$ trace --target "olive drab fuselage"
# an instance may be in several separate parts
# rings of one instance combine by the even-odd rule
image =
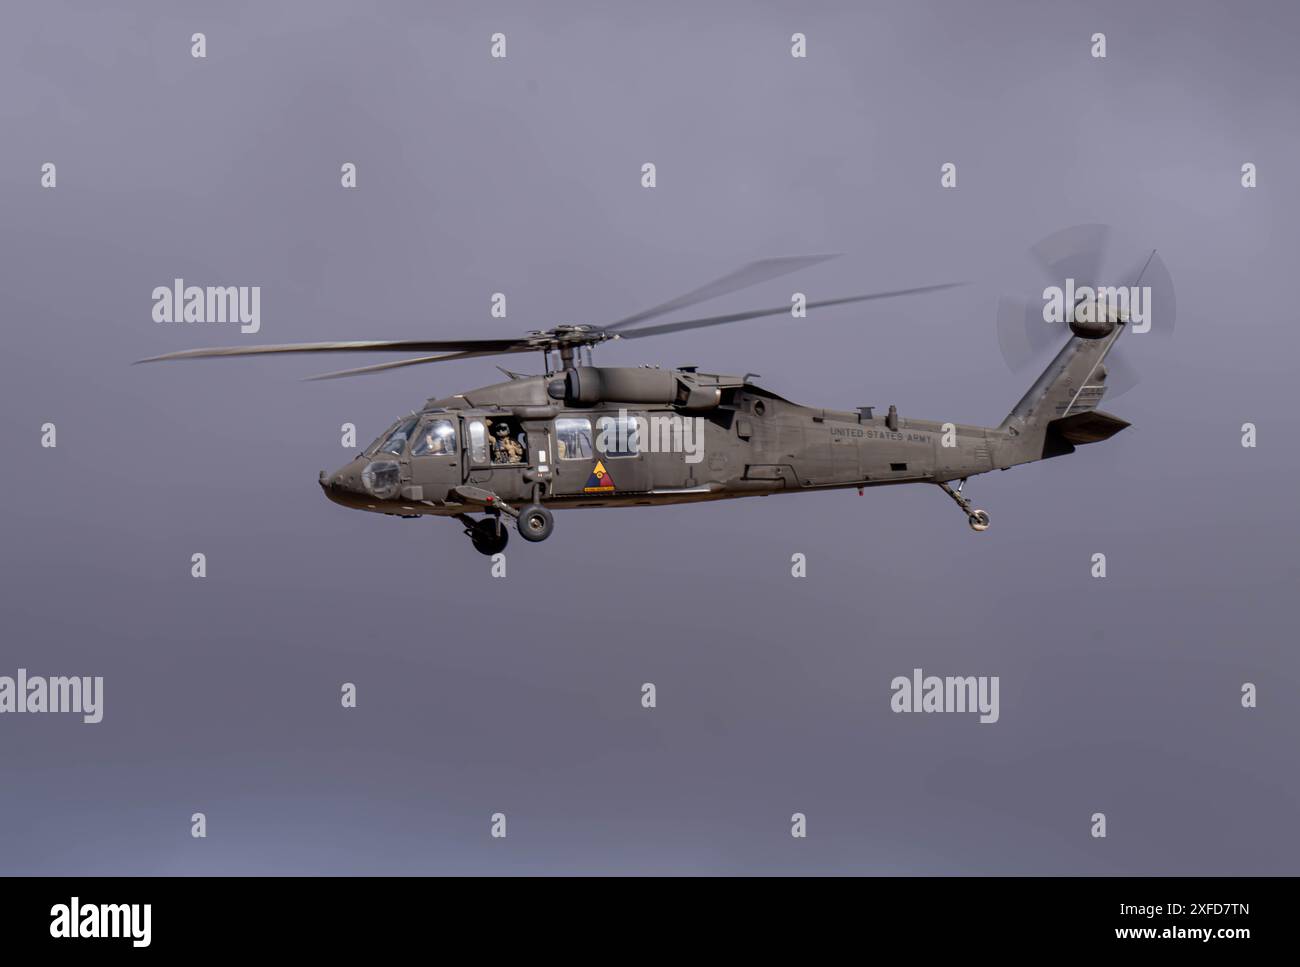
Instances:
[[[383,452],[384,435],[338,472],[320,475],[328,497],[346,506],[399,516],[454,515],[483,509],[482,501],[465,499],[466,487],[487,492],[509,505],[538,503],[555,508],[679,503],[823,488],[843,488],[960,479],[993,469],[1000,430],[880,414],[871,408],[842,411],[799,406],[743,379],[684,370],[581,368],[563,400],[554,399],[557,374],[517,378],[448,398],[429,400],[421,410],[396,422],[390,433],[415,420],[409,431]],[[518,462],[496,462],[492,446],[493,428],[508,420],[524,458]],[[450,423],[456,445],[437,453],[421,452],[420,443],[431,425],[446,435],[446,422]],[[574,403],[588,382],[631,399],[603,398]],[[368,487],[362,475],[377,462],[387,465],[386,488]]]
[[[505,518],[530,542],[544,541],[553,531],[552,509],[670,504],[827,489],[925,483],[937,485],[960,507],[973,531],[987,530],[990,518],[962,493],[967,477],[1074,452],[1077,446],[1106,440],[1130,424],[1096,408],[1106,390],[1105,358],[1126,326],[1120,318],[1096,330],[1076,331],[997,428],[902,417],[891,404],[883,417],[870,406],[851,410],[817,409],[793,403],[742,378],[705,374],[689,369],[567,367],[541,376],[524,376],[447,398],[429,400],[421,410],[402,418],[345,467],[319,478],[327,497],[345,506],[405,517],[452,516],[460,520],[480,553],[497,554],[506,544]]]

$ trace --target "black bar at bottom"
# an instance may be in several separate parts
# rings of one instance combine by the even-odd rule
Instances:
[[[163,955],[245,953],[288,948],[298,954],[401,953],[415,942],[430,952],[454,953],[465,941],[493,955],[522,944],[532,952],[578,950],[685,952],[709,941],[739,948],[780,943],[802,945],[806,954],[847,941],[860,950],[931,955],[949,950],[982,956],[1004,952],[1061,950],[1250,952],[1258,941],[1273,946],[1287,937],[1281,921],[1295,882],[1288,878],[1055,878],[591,879],[318,878],[41,878],[0,880],[0,932],[6,952]]]

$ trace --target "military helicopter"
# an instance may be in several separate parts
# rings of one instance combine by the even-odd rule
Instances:
[[[479,553],[492,556],[507,547],[509,521],[525,541],[542,542],[554,532],[553,509],[679,504],[804,491],[923,483],[937,486],[958,504],[974,531],[986,531],[991,519],[962,494],[968,477],[1069,453],[1078,445],[1105,440],[1130,424],[1096,408],[1106,389],[1104,359],[1126,326],[1123,312],[1082,298],[1067,321],[1073,335],[998,427],[904,418],[892,404],[882,416],[871,405],[838,411],[796,404],[744,377],[703,373],[694,368],[598,367],[591,363],[591,348],[615,340],[636,339],[790,313],[791,305],[649,325],[652,319],[831,258],[818,254],[759,260],[675,299],[603,326],[567,323],[514,338],[326,342],[185,350],[138,361],[291,353],[418,353],[422,355],[309,377],[315,380],[376,373],[413,365],[494,355],[542,353],[546,370],[537,376],[504,371],[507,381],[431,400],[396,421],[335,473],[320,471],[319,483],[327,498],[345,507],[408,518],[435,516],[457,519]],[[809,310],[939,291],[962,283],[944,283],[806,303]]]

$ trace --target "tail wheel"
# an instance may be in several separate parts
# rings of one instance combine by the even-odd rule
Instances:
[[[541,542],[551,535],[554,527],[553,515],[545,508],[539,505],[533,505],[520,512],[517,522],[517,528],[521,537],[531,542]]]
[[[968,522],[971,529],[977,532],[982,532],[988,529],[990,525],[990,517],[984,510],[976,509],[968,516]]]

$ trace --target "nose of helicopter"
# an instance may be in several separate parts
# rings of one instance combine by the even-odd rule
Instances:
[[[363,488],[361,475],[365,460],[359,457],[331,473],[324,470],[319,471],[318,481],[326,497],[334,502],[346,505],[353,505],[357,499],[367,496]]]

